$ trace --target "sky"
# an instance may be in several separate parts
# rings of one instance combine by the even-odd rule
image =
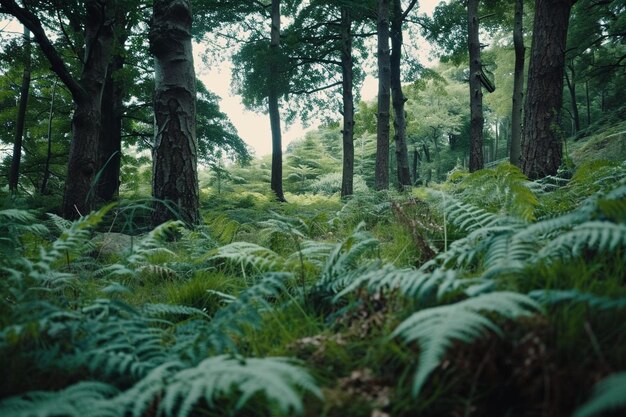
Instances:
[[[203,45],[194,44],[196,75],[203,81],[207,88],[221,98],[220,105],[221,111],[227,114],[237,130],[239,135],[253,150],[257,157],[271,154],[271,134],[269,116],[265,114],[256,113],[246,110],[238,96],[233,96],[231,92],[231,66],[229,62],[224,62],[220,68],[207,68],[199,56]],[[315,129],[318,123],[314,122],[306,129],[297,121],[287,127],[282,120],[282,128],[283,150],[290,142],[304,137],[306,130]],[[377,80],[374,74],[368,74],[361,88],[361,98],[366,101],[374,99],[377,93]],[[419,9],[412,12],[413,13],[432,15],[433,10],[442,0],[421,0],[419,4]],[[418,44],[420,49],[419,58],[421,65],[432,65],[430,58],[431,47],[422,39]],[[338,113],[337,118],[341,118]]]

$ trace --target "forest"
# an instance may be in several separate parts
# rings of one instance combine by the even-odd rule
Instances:
[[[150,417],[251,416],[396,417],[614,417],[626,415],[626,3],[620,0],[45,0],[0,0],[0,417]],[[256,155],[220,103],[215,80],[197,74],[229,64],[232,92],[246,108],[268,119],[271,155]],[[309,127],[300,139],[286,143],[284,133],[296,121]],[[367,77],[377,80],[377,94],[371,101],[360,96]]]

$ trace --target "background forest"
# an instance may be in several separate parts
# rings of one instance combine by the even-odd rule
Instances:
[[[452,0],[438,3],[432,14],[423,13],[417,0],[92,0],[74,1],[0,0],[0,370],[0,415],[5,416],[469,416],[619,416],[626,411],[626,9],[620,0]],[[232,63],[232,89],[248,109],[268,115],[273,154],[256,157],[219,105],[219,98],[195,74],[197,68]],[[296,120],[317,126],[284,147],[283,128]],[[379,92],[373,101],[359,99],[365,76],[376,76]],[[427,67],[420,60],[421,37],[429,41],[439,61]]]

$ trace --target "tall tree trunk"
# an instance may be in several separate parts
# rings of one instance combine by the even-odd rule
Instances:
[[[514,76],[514,82],[512,102],[511,130],[510,153],[510,163],[519,167],[520,165],[522,120],[523,100],[524,71],[525,49],[523,39],[523,4],[524,0],[515,0],[515,7],[513,37],[515,53]]]
[[[70,146],[68,168],[64,193],[63,214],[66,218],[76,218],[81,215],[87,215],[94,207],[94,181],[99,165],[99,139],[101,128],[101,102],[104,84],[113,46],[113,19],[111,18],[112,2],[104,2],[97,0],[87,0],[86,7],[85,51],[84,65],[80,79],[81,93],[74,97],[76,107],[72,120],[73,139]]]
[[[419,157],[420,157],[418,149],[415,146],[413,153],[413,167],[412,165],[413,171],[413,176],[412,174],[413,180],[413,184],[416,184],[418,179],[418,171]]]
[[[389,152],[390,120],[390,74],[389,27],[389,0],[378,0],[378,19],[377,23],[378,37],[378,88],[377,143],[375,177],[375,188],[379,190],[389,189]]]
[[[341,196],[344,197],[353,194],[354,160],[354,108],[353,83],[352,33],[351,33],[352,19],[349,6],[342,6],[341,13],[341,56],[342,78],[343,110],[343,127],[342,131],[343,143],[343,167]]]
[[[99,163],[99,177],[96,187],[97,196],[101,200],[107,202],[112,200],[118,195],[120,182],[122,126],[124,87],[119,75],[125,64],[124,47],[127,37],[125,30],[125,12],[122,7],[117,7],[115,15],[116,34],[115,41],[115,50],[107,71],[102,101],[102,126],[100,134],[99,147],[100,158]]]
[[[585,80],[585,89],[586,105],[587,123],[587,127],[591,125],[591,112],[590,105],[589,84],[589,80]]]
[[[44,196],[47,192],[47,185],[50,175],[50,164],[52,156],[52,125],[54,112],[54,108],[56,96],[57,80],[56,77],[53,83],[51,99],[49,111],[48,123],[47,130],[47,151],[46,158],[40,192]]]
[[[575,73],[575,69],[572,63],[564,69],[565,78],[568,88],[570,95],[571,107],[571,111],[573,122],[574,131],[573,132],[574,135],[580,131],[580,117],[578,107],[576,94]],[[571,78],[569,75],[567,69],[571,70]]]
[[[155,140],[153,156],[153,195],[156,200],[153,222],[156,225],[171,219],[179,218],[191,226],[200,222],[197,167],[196,116],[196,81],[194,69],[191,36],[192,13],[190,0],[154,0],[153,17],[150,33],[150,49],[155,59],[155,88],[154,101],[155,127]]]
[[[406,138],[406,120],[404,106],[407,100],[403,94],[401,82],[401,58],[403,42],[402,27],[404,17],[401,5],[400,0],[392,0],[393,7],[391,25],[391,32],[390,81],[392,93],[392,101],[394,113],[394,133],[398,183],[400,187],[411,185],[411,178],[408,157],[408,152]]]
[[[527,92],[524,111],[524,124],[522,148],[522,170],[529,178],[533,179],[556,174],[562,159],[562,133],[559,126],[562,103],[566,40],[570,13],[575,0],[537,0],[535,13]]]
[[[274,192],[278,201],[285,202],[282,177],[282,138],[279,107],[278,80],[277,74],[279,70],[277,61],[280,50],[280,19],[281,15],[280,8],[280,0],[272,0],[271,5],[271,27],[270,48],[271,52],[270,57],[270,73],[268,103],[268,108],[272,138],[272,158],[271,181],[271,188]]]
[[[469,86],[470,90],[470,154],[469,171],[474,172],[484,168],[483,141],[483,132],[484,118],[483,114],[481,76],[482,69],[481,56],[481,49],[479,41],[479,19],[478,12],[479,0],[468,0],[468,37],[470,68]]]
[[[23,30],[24,40],[24,64],[21,88],[20,93],[20,100],[16,123],[16,128],[12,159],[9,174],[9,189],[14,192],[18,187],[21,160],[22,144],[23,140],[27,106],[31,76],[31,48],[30,31],[25,25]]]

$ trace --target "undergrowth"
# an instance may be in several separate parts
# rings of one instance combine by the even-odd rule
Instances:
[[[132,205],[110,206],[72,223],[20,209],[1,209],[0,270],[0,364],[4,377],[0,382],[0,416],[127,416],[252,415],[361,416],[540,415],[585,417],[626,408],[626,281],[626,165],[617,163],[596,162],[578,168],[571,179],[553,178],[530,182],[514,166],[502,165],[473,174],[454,173],[445,184],[407,194],[379,193],[355,196],[343,203],[334,198],[291,196],[299,202],[279,205],[261,195],[215,196],[204,214],[204,225],[186,231],[181,223],[171,222],[145,232],[132,218]],[[115,237],[121,244],[105,254],[102,237]],[[137,213],[146,209],[141,201]]]

